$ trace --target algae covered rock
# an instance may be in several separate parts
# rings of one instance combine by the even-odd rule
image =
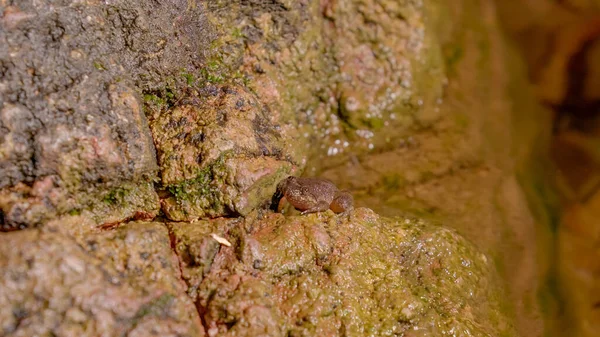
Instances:
[[[341,118],[346,129],[345,133],[330,133],[335,139],[348,140],[354,148],[344,149],[335,143],[331,145],[340,152],[349,150],[354,153],[364,153],[371,149],[395,147],[397,143],[415,128],[429,125],[439,118],[444,90],[447,83],[440,45],[435,34],[429,30],[435,22],[430,12],[438,5],[433,3],[403,2],[381,0],[359,1],[328,2],[323,10],[325,18],[333,23],[324,27],[324,31],[332,43],[331,52],[339,68],[339,74],[335,79],[335,95],[338,101],[337,116]]]
[[[160,176],[163,180],[160,186],[171,192],[162,202],[166,215],[177,220],[233,214],[244,214],[269,199],[268,195],[279,179],[289,173],[298,156],[289,159],[288,137],[282,137],[278,129],[280,120],[272,115],[255,94],[246,89],[235,67],[235,58],[217,47],[214,23],[209,22],[205,5],[183,0],[165,4],[123,1],[104,3],[48,0],[36,2],[28,1],[0,6],[2,18],[0,61],[2,77],[0,81],[0,181],[0,205],[3,229],[8,230],[42,224],[52,219],[66,215],[84,215],[100,223],[111,223],[133,218],[152,218],[157,215],[160,202],[154,187]],[[200,131],[174,119],[196,109],[196,123],[206,123]],[[201,138],[182,139],[188,131]],[[186,150],[179,152],[182,142],[187,144]],[[154,127],[149,129],[146,114]],[[219,66],[234,58],[227,67]],[[155,153],[160,155],[158,166]]]
[[[509,319],[503,311],[503,292],[493,269],[493,263],[455,232],[414,219],[381,217],[366,208],[360,208],[343,215],[336,216],[331,212],[302,216],[285,217],[279,214],[271,214],[245,221],[202,221],[192,225],[172,224],[176,250],[182,258],[183,274],[196,305],[202,308],[201,314],[209,336],[440,336],[444,335],[511,336],[515,334]],[[215,232],[232,242],[231,247],[219,244],[211,237]]]
[[[114,336],[118,335],[139,336],[159,335],[202,336],[204,332],[193,304],[183,291],[184,285],[179,278],[178,262],[170,247],[170,241],[166,227],[162,224],[138,222],[126,225],[115,230],[102,232],[88,232],[71,235],[59,232],[33,229],[3,234],[0,238],[0,335],[5,336],[65,336]],[[86,227],[85,223],[52,223],[51,227]]]
[[[209,1],[177,0],[166,2],[124,1],[99,2],[45,0],[0,6],[0,41],[9,47],[0,49],[0,223],[8,230],[44,223],[45,227],[0,235],[0,320],[4,334],[146,335],[275,336],[452,335],[511,336],[515,334],[494,265],[471,244],[452,231],[412,218],[384,218],[363,207],[337,217],[330,212],[292,218],[256,209],[269,203],[279,179],[306,169],[331,168],[323,173],[344,187],[349,187],[388,215],[409,211],[435,212],[436,200],[452,210],[440,218],[444,223],[488,235],[477,243],[485,248],[505,239],[492,230],[526,213],[522,199],[505,207],[515,213],[495,213],[495,196],[472,186],[492,186],[506,196],[519,195],[511,165],[494,177],[505,184],[463,184],[465,178],[480,183],[506,157],[502,147],[473,146],[485,133],[496,140],[505,140],[505,113],[491,122],[482,117],[488,95],[471,102],[456,89],[465,87],[474,92],[506,69],[501,62],[488,66],[487,35],[476,40],[477,49],[464,47],[465,58],[453,63],[451,48],[463,31],[442,28],[469,22],[477,11],[464,11],[464,16],[441,17],[439,2],[370,0],[332,1]],[[131,219],[156,217],[159,206],[167,220],[192,222],[134,223],[104,227],[103,232],[89,227]],[[470,67],[480,58],[487,68],[475,82],[445,77],[459,68],[461,76],[471,76]],[[502,89],[493,86],[488,97],[504,98],[506,78],[500,76]],[[483,212],[463,205],[472,200],[488,200]],[[531,261],[531,254],[516,260],[522,249],[510,249],[512,261]],[[487,161],[480,158],[482,152],[501,154]],[[520,292],[510,298],[523,304]],[[445,94],[459,98],[441,102]],[[507,112],[499,102],[494,111]]]
[[[154,190],[152,181],[156,175],[157,167],[152,141],[140,100],[134,89],[129,85],[91,76],[85,81],[74,85],[72,90],[59,93],[48,93],[43,102],[12,102],[10,93],[1,96],[5,99],[0,110],[0,124],[4,131],[1,137],[0,207],[4,214],[5,229],[35,225],[69,212],[86,213],[100,221],[110,222],[129,217],[138,211],[156,214],[158,198]],[[106,84],[107,91],[100,93],[96,92],[96,88]],[[81,99],[81,93],[91,95]],[[22,45],[23,53],[28,50]],[[43,107],[34,106],[40,103]]]
[[[74,334],[80,336],[112,335],[247,336],[396,336],[440,336],[445,335],[514,336],[514,330],[505,311],[504,294],[491,260],[453,231],[412,218],[383,218],[364,207],[339,215],[328,212],[306,216],[285,217],[280,214],[254,212],[246,219],[201,220],[195,223],[156,223],[134,222],[109,230],[96,230],[91,222],[73,218],[66,222],[51,222],[43,229],[30,229],[0,235],[0,321],[3,335],[13,336]]]
[[[200,218],[245,214],[257,207],[269,202],[278,182],[291,173],[292,165],[284,147],[285,142],[278,130],[278,126],[272,123],[265,109],[247,89],[238,86],[210,86],[208,97],[200,102],[176,107],[162,114],[153,121],[151,125],[155,140],[161,172],[161,182],[171,194],[162,200],[162,209],[171,220],[190,220]]]
[[[219,35],[230,36],[231,26],[245,43],[240,69],[248,79],[247,84],[286,124],[285,133],[296,140],[296,144],[310,160],[311,168],[335,166],[354,156],[380,149],[394,147],[418,128],[427,127],[439,118],[446,81],[442,51],[434,29],[438,4],[434,2],[403,2],[379,0],[275,2],[251,1],[224,6],[212,20],[217,23]],[[237,43],[230,43],[231,48],[236,49]]]
[[[87,215],[99,222],[110,222],[132,217],[137,211],[152,216],[158,212],[158,199],[153,186],[157,171],[154,149],[140,97],[139,81],[144,73],[144,85],[150,86],[155,69],[166,70],[155,58],[140,59],[140,55],[149,53],[157,41],[173,34],[171,30],[148,31],[151,15],[163,18],[174,15],[173,11],[145,12],[125,1],[114,2],[109,6],[93,2],[47,0],[0,3],[0,131],[0,209],[3,216],[2,226],[6,230],[41,224],[58,216],[70,213]],[[171,52],[169,44],[162,47],[166,56]],[[153,44],[139,45],[145,39],[153,40]]]

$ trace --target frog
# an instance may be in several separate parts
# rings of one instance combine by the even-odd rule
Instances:
[[[339,190],[335,184],[329,180],[324,178],[310,177],[300,177],[290,176],[278,183],[277,192],[280,200],[279,206],[284,199],[296,209],[300,211],[302,215],[313,213],[326,211],[330,209],[335,213],[342,213],[353,209],[353,198],[350,192],[346,190]]]

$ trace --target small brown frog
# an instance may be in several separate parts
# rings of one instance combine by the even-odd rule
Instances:
[[[329,209],[336,213],[341,213],[353,208],[353,198],[349,191],[339,191],[334,183],[326,179],[320,178],[312,178],[296,177],[290,176],[279,183],[277,190],[282,202],[284,197],[288,202],[303,214],[325,211]]]

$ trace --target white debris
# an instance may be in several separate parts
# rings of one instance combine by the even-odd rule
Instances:
[[[228,240],[216,234],[212,233],[211,235],[213,239],[217,241],[219,243],[228,247],[231,247],[232,245]]]

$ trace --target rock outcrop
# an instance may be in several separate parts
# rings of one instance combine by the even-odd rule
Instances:
[[[540,335],[542,325],[536,300],[538,284],[536,227],[516,174],[526,174],[541,123],[520,113],[539,109],[524,85],[523,71],[502,39],[491,1],[458,1],[452,8],[439,1],[352,0],[348,1],[217,1],[175,0],[167,2],[46,0],[42,1],[0,1],[0,230],[0,272],[0,316],[2,335],[152,335],[215,336],[386,335],[423,336],[457,334],[489,336]],[[330,213],[285,217],[268,210],[278,182],[289,174],[321,175],[352,191],[360,208],[337,216]]]

